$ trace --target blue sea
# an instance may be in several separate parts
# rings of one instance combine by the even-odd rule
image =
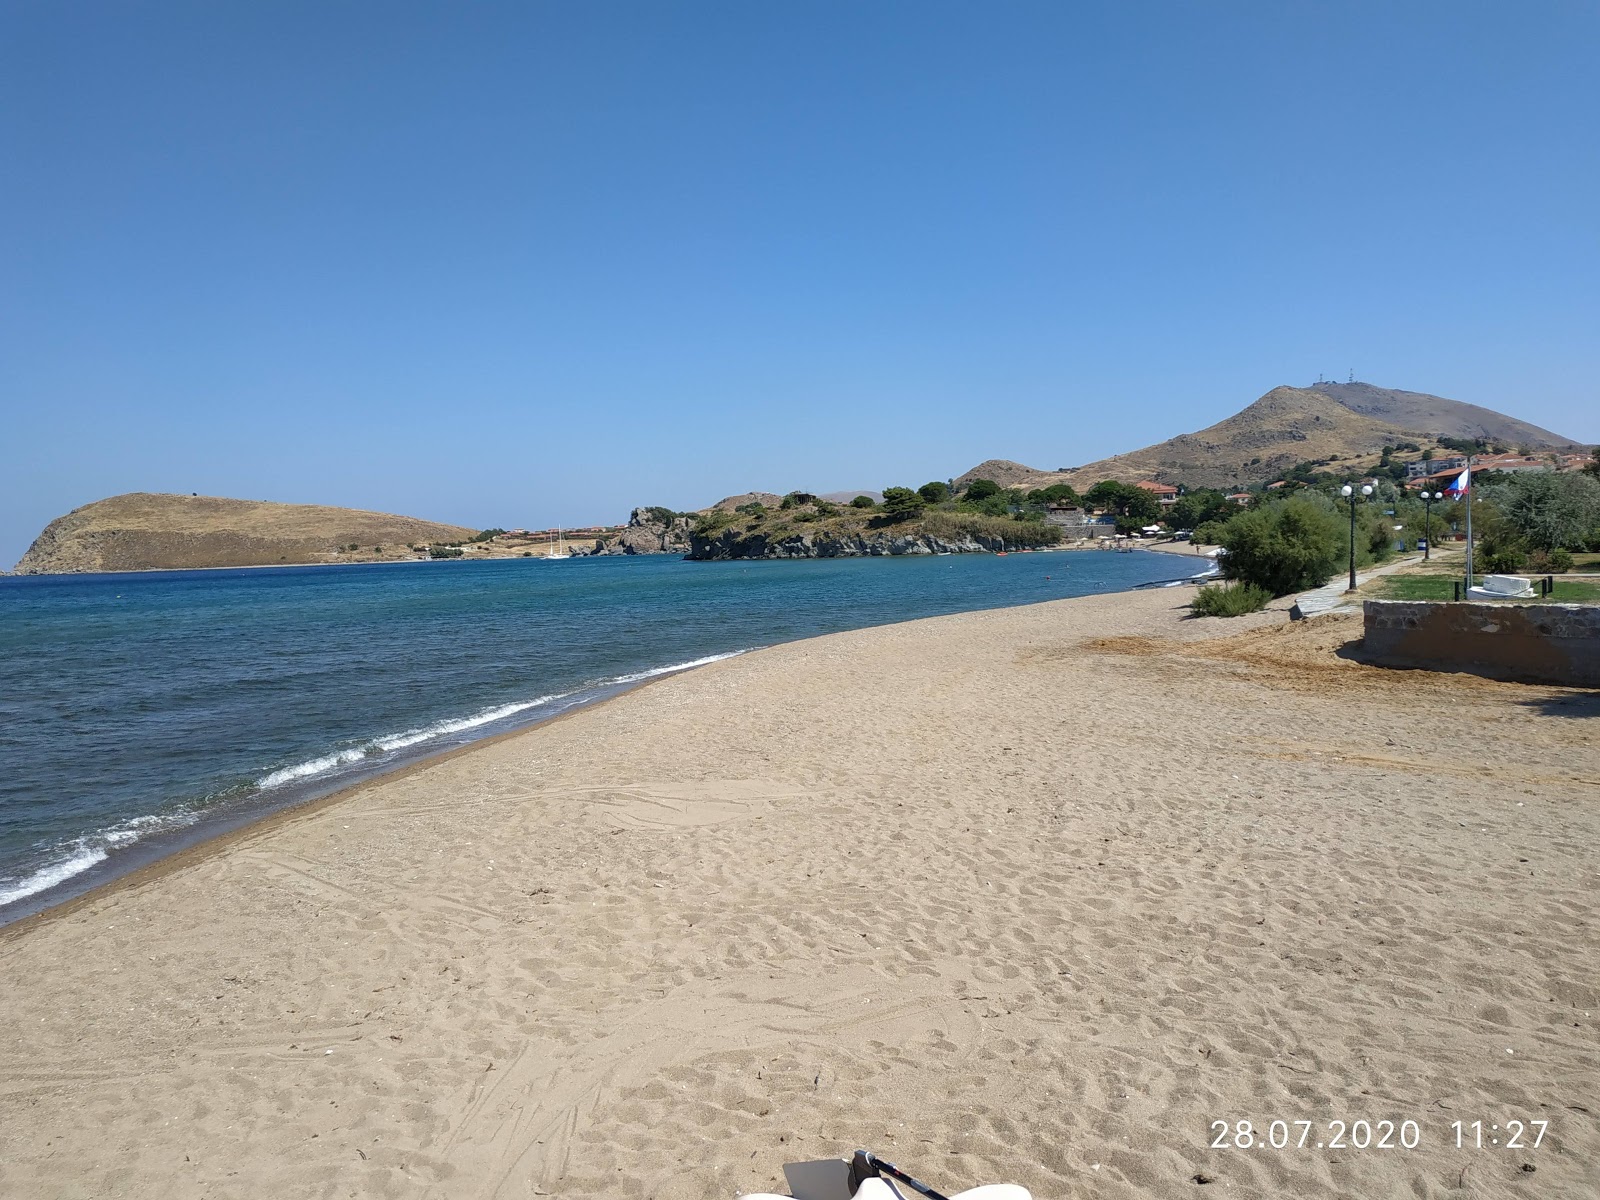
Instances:
[[[660,557],[492,561],[0,578],[0,922],[17,919],[206,837],[407,762],[589,703],[650,678],[784,641],[913,618],[1131,588],[1191,574],[1190,564],[1166,554],[1081,551],[1031,554],[707,563]]]

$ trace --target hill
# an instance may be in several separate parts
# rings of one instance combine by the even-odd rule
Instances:
[[[1055,471],[1040,470],[1005,460],[988,460],[957,478],[958,487],[978,478],[989,478],[1005,487],[1041,487],[1063,481],[1081,490],[1105,478],[1131,482],[1147,479],[1198,486],[1228,488],[1268,481],[1301,461],[1375,458],[1384,445],[1407,440],[1431,440],[1439,436],[1478,438],[1539,450],[1576,446],[1570,439],[1488,409],[1435,396],[1354,383],[1274,388],[1243,410],[1201,431],[1179,435],[1159,444],[1078,467]]]
[[[1553,432],[1487,408],[1423,393],[1381,388],[1361,381],[1346,384],[1322,383],[1310,389],[1331,397],[1349,410],[1419,434],[1474,439],[1480,438],[1513,447],[1526,446],[1534,450],[1575,448],[1578,444]]]
[[[50,523],[17,565],[16,574],[73,573],[317,563],[352,560],[340,549],[355,543],[371,556],[396,555],[412,557],[404,548],[413,543],[462,541],[477,531],[403,516],[334,507],[154,493],[128,493],[83,506]]]

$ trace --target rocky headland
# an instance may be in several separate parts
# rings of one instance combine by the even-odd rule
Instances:
[[[661,507],[638,507],[633,510],[627,524],[614,536],[604,536],[587,545],[573,545],[571,553],[582,556],[602,556],[656,554],[671,554],[688,555],[691,549],[691,531],[697,514],[678,513]]]
[[[458,542],[473,537],[473,529],[397,515],[344,508],[189,495],[128,493],[80,507],[48,524],[16,566],[19,575],[282,565],[348,561],[359,548],[374,560],[416,556],[411,545]]]

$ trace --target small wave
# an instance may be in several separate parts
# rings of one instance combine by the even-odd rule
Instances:
[[[295,780],[325,773],[343,765],[355,762],[367,757],[368,752],[365,747],[342,750],[332,754],[322,756],[271,772],[257,781],[257,787],[262,790],[273,788]]]
[[[546,695],[530,701],[505,704],[468,717],[442,721],[424,727],[377,739],[373,745],[384,751],[403,749],[437,737],[478,727],[566,697],[572,693]]]
[[[605,681],[609,684],[616,684],[636,682],[666,674],[687,670],[732,658],[748,652],[741,649],[685,662],[651,669],[645,671],[617,676]]]
[[[370,757],[406,749],[429,741],[503,720],[523,712],[573,697],[577,692],[563,692],[496,706],[465,717],[447,719],[394,734],[380,736],[358,747],[350,747],[273,771],[256,781],[257,790],[266,790],[328,773]],[[603,679],[597,687],[609,687],[638,682],[663,675],[687,670],[746,653],[743,649]]]
[[[198,818],[193,812],[139,816],[56,847],[52,852],[50,861],[30,874],[9,884],[0,883],[0,908],[56,886],[90,869],[107,859],[111,850],[128,846],[150,833],[182,827],[193,823]]]

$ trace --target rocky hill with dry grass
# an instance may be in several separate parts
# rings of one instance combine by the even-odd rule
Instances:
[[[404,549],[411,544],[460,541],[473,537],[475,530],[397,515],[333,507],[154,493],[128,493],[83,506],[52,522],[38,537],[15,569],[18,574],[72,573],[297,564],[352,560],[343,548],[353,545],[376,557],[395,555],[415,557]]]
[[[1539,450],[1576,446],[1570,439],[1488,409],[1435,396],[1353,383],[1319,385],[1312,388],[1277,387],[1238,413],[1199,432],[1182,434],[1156,445],[1070,469],[1049,472],[1006,460],[987,460],[956,479],[958,487],[978,478],[989,478],[1005,487],[1037,488],[1063,481],[1081,490],[1107,478],[1131,483],[1146,479],[1197,486],[1227,488],[1269,481],[1299,462],[1375,458],[1384,446],[1407,440],[1430,440],[1439,436],[1482,439]]]

